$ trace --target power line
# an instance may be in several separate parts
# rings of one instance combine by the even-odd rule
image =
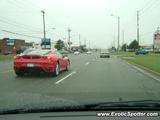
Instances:
[[[41,39],[41,37],[38,37],[29,35],[18,33],[12,31],[1,29],[0,28],[1,31],[12,34],[23,36],[32,38],[36,38]]]
[[[27,3],[26,1],[22,0],[13,0],[20,5],[22,5],[26,7],[27,8],[33,9],[34,10],[38,12],[39,10],[40,12],[40,8],[36,8],[34,5],[34,7]]]
[[[147,34],[156,32],[154,31],[156,30],[148,32],[147,32],[140,35],[141,36],[145,36]]]
[[[15,4],[15,1],[11,0],[5,0],[5,1],[16,8],[20,8],[22,10],[24,10],[24,6],[17,4],[17,1]],[[16,7],[16,6],[17,6],[18,7]]]
[[[138,10],[142,12],[143,11],[148,7],[151,5],[150,4],[154,3],[154,0],[149,0],[145,3],[147,4],[144,4],[144,7]],[[149,5],[149,6],[148,6],[148,5]]]
[[[28,4],[34,8],[36,7],[36,8],[41,10],[43,8],[41,7],[37,4],[34,4],[29,1],[25,0],[22,1]]]
[[[0,18],[0,22],[3,23],[17,27],[23,29],[28,29],[30,31],[34,31],[35,33],[35,31],[29,28],[27,28],[23,26],[16,24],[8,22],[4,20],[1,20]],[[37,31],[36,30],[36,32],[37,32]]]
[[[158,0],[153,0],[153,2],[149,5],[151,6],[149,6],[144,9],[140,11],[141,15],[143,15],[147,13],[147,12],[153,10],[151,9],[156,8],[153,6],[157,5],[155,6],[159,5],[158,1],[159,2]]]
[[[24,28],[24,26],[28,28],[31,28],[32,27],[33,29],[33,26],[29,26],[25,24],[20,23],[16,21],[14,21],[5,17],[1,16],[0,15],[0,19],[4,19],[2,20],[5,21],[13,23],[17,25],[23,26]],[[34,28],[35,29],[39,29],[41,28],[35,27]],[[30,29],[30,30],[31,30],[32,29]]]

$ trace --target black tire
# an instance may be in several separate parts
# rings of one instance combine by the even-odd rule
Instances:
[[[55,75],[53,76],[58,76],[60,71],[59,68],[59,63],[57,61],[56,66],[56,67],[53,74]]]
[[[15,71],[15,74],[18,76],[24,76],[24,72],[20,71]]]
[[[68,71],[70,66],[70,62],[69,60],[66,67],[66,71]]]

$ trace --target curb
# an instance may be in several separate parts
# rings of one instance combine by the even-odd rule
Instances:
[[[118,57],[123,60],[124,60],[124,61],[136,66],[144,70],[156,75],[160,77],[160,73],[150,69],[146,67],[133,62],[129,61],[126,60],[126,59]]]

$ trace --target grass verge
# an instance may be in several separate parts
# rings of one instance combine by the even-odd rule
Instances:
[[[149,53],[148,55],[136,55],[132,52],[118,52],[120,53],[115,52],[115,53],[112,54],[115,55],[119,57],[121,57],[128,61],[141,65],[148,68],[152,70],[160,73],[160,54]],[[124,57],[134,57],[132,59],[128,59]]]
[[[0,55],[0,61],[11,61],[13,59],[14,55]]]

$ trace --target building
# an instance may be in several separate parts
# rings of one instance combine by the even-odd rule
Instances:
[[[37,49],[41,49],[41,43],[34,43],[33,46],[33,48]]]
[[[141,48],[147,49],[149,51],[153,51],[153,45],[141,45]]]
[[[158,28],[154,35],[153,46],[154,50],[159,50],[160,48],[160,32],[159,28]]]
[[[24,41],[26,40],[17,39],[3,38],[4,39],[0,39],[0,54],[16,54],[17,50],[19,50],[23,48],[30,47],[34,46],[33,45],[33,43],[28,43]]]

